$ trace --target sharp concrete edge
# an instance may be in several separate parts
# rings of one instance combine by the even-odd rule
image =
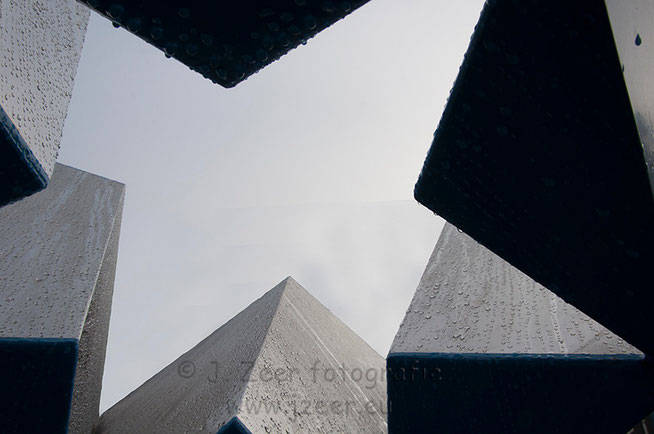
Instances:
[[[116,212],[111,232],[101,263],[92,297],[89,302],[81,337],[79,343],[79,354],[71,410],[71,416],[69,426],[69,434],[87,434],[92,432],[99,419],[99,411],[105,360],[113,294],[115,273],[117,263],[119,239],[124,199],[124,191]]]

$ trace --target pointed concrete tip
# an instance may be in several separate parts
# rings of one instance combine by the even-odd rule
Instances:
[[[287,290],[291,287],[299,287],[305,290],[306,292],[306,289],[300,285],[292,276],[288,276],[282,280],[277,286],[281,286],[283,291]]]
[[[282,283],[286,284],[291,283],[296,283],[297,285],[297,282],[293,277],[289,275],[284,280],[283,278]]]
[[[267,293],[279,291],[284,292],[290,287],[295,285],[301,287],[301,285],[290,276],[288,276],[282,280],[276,285],[273,288],[266,292]]]
[[[103,414],[96,429],[97,434],[108,434],[132,432],[197,432],[197,426],[207,433],[232,434],[271,432],[317,432],[386,433],[386,387],[384,359],[324,306],[289,276],[264,295]],[[276,378],[268,378],[269,372],[278,373]],[[287,371],[282,379],[280,370]],[[341,374],[331,377],[338,370]]]
[[[311,292],[310,292],[303,286],[299,283],[291,276],[288,276],[279,283],[276,287],[281,287],[282,293],[295,290],[295,291],[299,290],[312,298],[316,299]]]

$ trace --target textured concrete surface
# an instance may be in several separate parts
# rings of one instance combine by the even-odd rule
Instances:
[[[387,361],[389,384],[389,428],[391,432],[590,432],[626,432],[654,408],[651,368],[641,352],[546,289],[450,224],[446,224],[391,348]]]
[[[47,390],[47,383],[37,385],[48,398],[48,405],[65,401],[65,414],[55,414],[67,424],[72,396],[72,415],[70,419],[70,433],[89,432],[97,419],[105,352],[124,192],[123,184],[62,165],[56,164],[50,185],[43,191],[0,209],[0,220],[3,234],[0,243],[0,345],[16,341],[19,354],[21,346],[33,348],[37,358],[50,361],[46,365],[51,376],[74,379],[74,394],[72,388],[64,395]],[[13,373],[10,379],[27,392],[15,398],[11,407],[2,409],[2,420],[12,422],[16,432],[33,432],[40,429],[50,432],[62,423],[34,418],[22,419],[21,415],[40,412],[40,408],[34,404],[35,394],[28,393],[35,372],[22,365],[8,365],[2,374]],[[68,344],[75,357],[63,362],[40,342]]]
[[[643,355],[638,350],[574,307],[566,303],[554,294],[450,224],[446,224],[428,263],[413,299],[391,347],[390,353],[509,353],[532,354],[626,354]]]
[[[221,428],[229,432],[242,432],[242,428],[254,432],[338,432],[365,433],[386,432],[385,368],[383,359],[294,280],[289,277],[103,414],[97,433],[148,432],[166,433],[195,432],[217,433]]]
[[[54,168],[71,93],[84,39],[89,13],[85,8],[73,0],[0,0],[0,121],[2,133],[0,137],[0,153],[3,157],[0,161],[0,205],[32,193],[44,187]]]
[[[273,0],[208,2],[204,0],[188,0],[182,3],[154,1],[79,0],[114,22],[165,52],[167,56],[173,57],[214,82],[226,87],[232,87],[320,32],[367,2],[369,0],[341,1],[303,0]]]
[[[485,5],[415,189],[416,199],[574,306],[609,328],[645,353],[654,352],[654,323],[648,320],[654,301],[650,271],[654,258],[654,200],[647,165],[654,120],[651,73],[652,64],[650,30],[652,1],[609,2],[609,10],[620,9],[622,17],[609,15],[603,2],[534,1],[520,2],[493,0]],[[631,47],[617,50],[613,34],[619,35],[618,47]]]

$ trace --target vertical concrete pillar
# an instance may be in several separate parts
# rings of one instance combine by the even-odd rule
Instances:
[[[89,433],[97,420],[105,353],[124,193],[123,184],[56,163],[50,185],[43,191],[0,209],[0,362],[0,417],[3,433],[47,432],[52,433]]]

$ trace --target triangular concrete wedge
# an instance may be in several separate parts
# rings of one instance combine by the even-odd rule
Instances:
[[[223,433],[240,432],[330,432],[375,433],[386,432],[385,366],[383,358],[379,355],[295,281],[290,276],[103,414],[97,429],[99,433],[146,432],[168,433],[189,432]]]
[[[389,388],[389,431],[395,433],[435,432],[542,433],[626,432],[654,408],[652,373],[641,352],[543,287],[451,225],[446,224],[395,339],[387,359]]]
[[[234,86],[274,61],[366,3],[369,0],[337,1],[311,0],[291,0],[223,1],[188,0],[179,3],[167,1],[151,0],[130,1],[122,0],[78,0],[112,21],[114,25],[121,26],[150,44],[162,50],[169,57],[173,57],[212,81],[228,88]]]

